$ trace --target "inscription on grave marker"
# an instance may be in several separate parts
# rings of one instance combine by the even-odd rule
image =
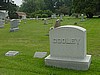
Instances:
[[[80,41],[80,39],[72,38],[54,38],[53,41],[54,44],[72,44],[79,45]]]

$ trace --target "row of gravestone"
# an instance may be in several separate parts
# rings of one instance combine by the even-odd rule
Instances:
[[[12,32],[18,30],[19,30],[19,26],[18,28],[19,24],[19,20],[17,19],[12,19],[10,22],[11,27],[10,28],[10,32]],[[4,20],[0,20],[0,28],[3,28],[5,23],[5,21]]]

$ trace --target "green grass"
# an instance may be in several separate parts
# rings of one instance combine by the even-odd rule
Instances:
[[[76,21],[78,26],[81,26],[87,29],[87,53],[92,55],[92,61],[90,67],[88,71],[78,71],[66,69],[62,69],[58,68],[45,66],[44,59],[44,58],[41,59],[37,58],[33,58],[33,56],[36,51],[40,51],[40,52],[44,51],[48,52],[48,56],[49,54],[50,49],[49,44],[49,37],[44,35],[48,34],[49,30],[49,28],[55,24],[55,19],[51,20],[48,20],[49,24],[48,25],[44,25],[42,20],[37,21],[35,20],[27,20],[27,22],[25,25],[23,21],[22,21],[19,27],[20,29],[19,31],[15,32],[9,32],[10,28],[10,24],[5,24],[5,27],[0,29],[0,75],[100,75],[100,19],[87,19],[83,22],[80,22],[80,19],[79,19],[64,17],[64,19],[62,23],[61,21],[61,25],[73,25]],[[21,52],[17,55],[12,57],[9,57],[5,56],[5,53],[10,50],[15,50]]]

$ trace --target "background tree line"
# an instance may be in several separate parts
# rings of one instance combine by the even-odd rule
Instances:
[[[54,13],[58,14],[71,15],[74,13],[79,14],[84,14],[88,17],[86,18],[91,18],[95,15],[100,15],[100,0],[23,0],[23,4],[18,8],[15,4],[11,4],[10,2],[6,3],[2,2],[4,0],[1,0],[0,3],[0,10],[1,8],[5,9],[4,8],[8,10],[10,15],[11,14],[12,14],[16,12],[17,11],[21,11],[25,12],[28,16],[29,17],[37,17],[35,16],[43,17],[47,17],[52,16],[50,15]]]
[[[39,10],[48,10],[52,12],[58,14],[62,14],[60,13],[70,15],[74,13],[76,13],[81,14],[81,13],[86,15],[88,19],[89,18],[92,18],[94,14],[95,15],[100,15],[100,0],[23,0],[23,3],[20,8],[20,11],[23,11],[30,14],[35,12],[35,13]]]

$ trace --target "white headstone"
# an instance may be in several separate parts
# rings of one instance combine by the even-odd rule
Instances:
[[[13,19],[10,21],[11,25],[10,31],[12,32],[13,31],[19,30],[18,24],[19,26],[19,20],[15,19]]]
[[[50,54],[49,56],[45,58],[45,63],[46,65],[58,67],[65,68],[73,69],[78,70],[88,70],[91,60],[91,55],[86,55],[86,48],[87,50],[86,45],[86,29],[83,28],[78,26],[66,25],[68,26],[62,26],[54,29],[50,31],[49,35],[50,41]]]
[[[8,15],[8,12],[5,10],[0,10],[0,19],[5,20],[5,19]]]

